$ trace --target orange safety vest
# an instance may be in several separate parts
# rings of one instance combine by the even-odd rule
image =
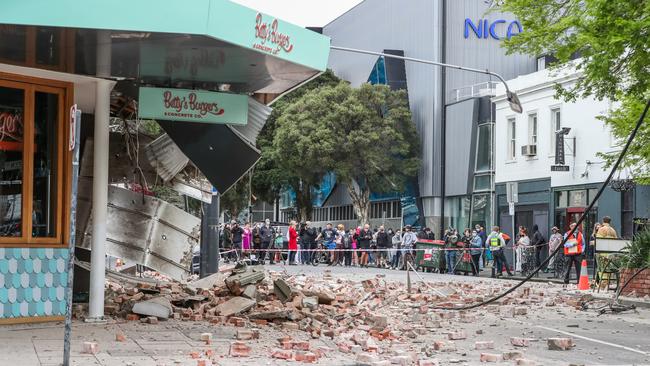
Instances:
[[[568,236],[567,242],[574,240],[577,244],[575,247],[570,248],[564,247],[564,254],[565,256],[570,255],[578,255],[583,253],[583,237],[582,233],[578,231],[577,239],[574,235]],[[570,231],[565,234],[567,235],[571,232]]]

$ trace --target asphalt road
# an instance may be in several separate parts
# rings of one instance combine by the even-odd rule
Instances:
[[[544,365],[629,365],[650,364],[650,309],[640,309],[619,314],[606,314],[599,317],[595,311],[579,311],[566,306],[557,306],[530,313],[525,316],[513,318],[503,318],[478,309],[479,321],[473,324],[459,323],[457,329],[464,329],[469,336],[467,340],[457,342],[460,353],[452,355],[447,361],[460,361],[460,364],[476,364],[481,352],[496,353],[516,349],[510,343],[510,337],[522,337],[535,339],[531,346],[525,349],[525,356]],[[372,268],[353,268],[318,266],[267,266],[269,270],[286,271],[290,274],[304,274],[308,276],[322,276],[325,270],[330,270],[332,276],[358,280],[373,278],[378,274],[384,275],[387,281],[406,281],[406,272]],[[455,276],[427,273],[421,273],[421,277],[427,282],[470,281],[499,281],[503,284],[503,280],[465,276]],[[546,338],[571,336],[577,345],[572,351],[548,351]],[[479,351],[473,350],[474,341],[494,340],[496,349],[492,351]],[[558,289],[562,289],[561,285],[548,283],[535,285]],[[421,280],[413,274],[410,279],[415,282]],[[477,335],[476,330],[482,330],[483,334]]]

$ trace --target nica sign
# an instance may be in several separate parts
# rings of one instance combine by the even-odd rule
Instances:
[[[510,21],[499,19],[491,22],[486,19],[479,19],[477,23],[474,23],[470,18],[466,18],[464,24],[464,38],[468,39],[473,32],[478,39],[485,39],[492,38],[500,41],[503,38],[511,39],[514,35],[524,32],[521,24],[518,20]]]

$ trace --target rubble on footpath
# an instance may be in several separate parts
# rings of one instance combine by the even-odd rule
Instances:
[[[111,281],[107,282],[105,311],[107,316],[153,324],[161,320],[200,322],[212,325],[236,328],[228,349],[222,357],[248,357],[255,352],[266,352],[266,357],[308,363],[327,363],[328,358],[337,357],[355,361],[359,364],[437,365],[442,358],[451,356],[467,361],[468,352],[474,351],[472,362],[497,362],[508,360],[522,364],[534,364],[533,360],[525,360],[522,350],[538,340],[513,337],[497,344],[493,340],[482,338],[483,330],[469,333],[458,325],[492,320],[522,317],[539,309],[571,308],[580,306],[580,298],[564,295],[545,284],[530,284],[490,305],[468,312],[439,309],[458,307],[482,301],[507,289],[510,284],[485,281],[414,284],[410,294],[403,283],[386,281],[382,274],[368,280],[358,281],[332,277],[328,271],[320,278],[269,271],[260,266],[237,265],[203,279],[183,283],[161,278],[153,285],[149,282],[124,284]],[[574,345],[571,339],[548,339],[548,349],[570,350]],[[271,331],[285,335],[275,342],[258,347],[261,335]],[[195,356],[205,362],[218,356],[197,351]],[[200,340],[208,344],[212,341],[212,333],[203,333]],[[471,346],[461,349],[457,342],[470,342]],[[97,346],[87,345],[86,353],[95,352]],[[123,341],[124,335],[116,335],[117,341]]]

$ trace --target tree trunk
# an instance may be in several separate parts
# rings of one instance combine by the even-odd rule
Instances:
[[[313,209],[311,187],[304,184],[300,184],[302,185],[298,187],[293,187],[296,194],[296,199],[297,219],[301,222],[310,221]]]
[[[361,188],[359,184],[358,185],[356,181],[352,181],[351,184],[348,184],[348,188],[351,198],[354,210],[357,216],[359,225],[362,226],[369,223],[370,199],[370,191],[367,187]]]

